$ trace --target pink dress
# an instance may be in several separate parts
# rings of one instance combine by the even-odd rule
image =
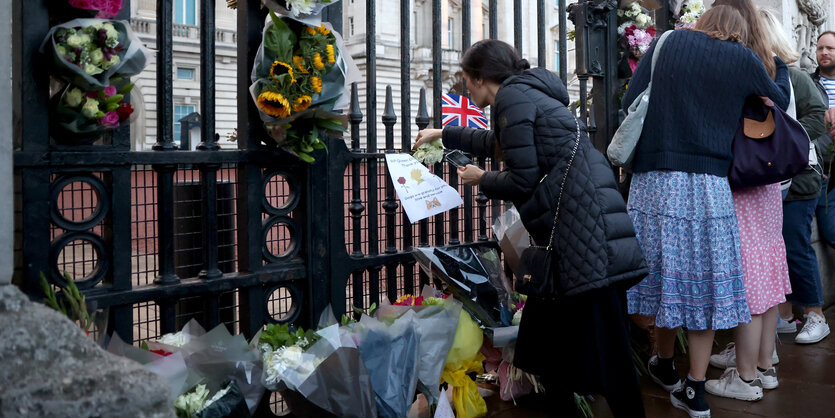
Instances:
[[[733,190],[732,194],[739,227],[744,284],[749,308],[752,315],[763,314],[770,308],[786,301],[785,295],[791,293],[791,288],[786,258],[786,251],[782,233],[782,195],[779,183],[756,187]]]

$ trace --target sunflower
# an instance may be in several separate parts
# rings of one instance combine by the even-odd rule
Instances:
[[[293,62],[298,72],[304,74],[309,74],[309,72],[305,67],[304,62],[304,58],[301,56],[294,56],[293,58]]]
[[[333,63],[335,62],[335,58],[334,47],[331,43],[326,46],[327,50],[328,61],[329,63]]]
[[[270,69],[270,74],[272,78],[276,78],[281,75],[286,74],[290,74],[291,83],[297,82],[294,76],[292,67],[287,63],[276,60],[273,64]]]
[[[259,94],[257,101],[258,106],[267,114],[271,116],[284,118],[289,116],[291,112],[289,101],[281,94],[267,90]]]
[[[310,26],[306,26],[306,31],[311,35],[315,35],[317,30]]]
[[[295,102],[293,106],[293,111],[298,112],[302,111],[310,106],[312,100],[311,96],[305,95],[301,95],[303,96],[298,97]]]
[[[316,69],[322,69],[326,66],[325,65],[322,61],[321,55],[318,53],[316,53],[313,58],[313,64]]]
[[[316,32],[317,31],[323,35],[329,35],[331,32],[326,28],[324,24],[323,24],[316,28]]]
[[[312,83],[313,88],[316,93],[321,93],[322,89],[322,83],[321,78],[314,76],[310,78]]]

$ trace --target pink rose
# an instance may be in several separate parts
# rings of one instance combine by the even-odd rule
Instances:
[[[110,86],[105,87],[104,90],[105,96],[108,97],[115,95],[117,92],[117,90],[115,86],[110,85]]]
[[[114,128],[119,126],[119,116],[117,112],[113,111],[114,112],[107,112],[103,118],[99,119],[99,124],[110,128]]]

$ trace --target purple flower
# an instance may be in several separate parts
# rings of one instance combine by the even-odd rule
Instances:
[[[106,113],[104,117],[99,119],[99,124],[100,124],[109,128],[113,128],[118,127],[119,123],[119,117],[116,111]]]
[[[105,96],[108,97],[115,95],[117,92],[117,90],[115,86],[110,85],[110,86],[105,87],[104,90]]]

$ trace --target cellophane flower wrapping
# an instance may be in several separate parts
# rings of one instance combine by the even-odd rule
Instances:
[[[340,0],[261,0],[263,5],[274,10],[279,14],[283,16],[292,16],[293,18],[306,23],[317,25],[321,22],[321,13],[323,9],[338,2]]]
[[[224,388],[216,393],[209,399],[205,403],[202,409],[199,410],[196,415],[199,418],[221,418],[225,417],[240,418],[247,418],[251,416],[250,409],[247,404],[245,397],[235,380],[229,380],[224,383]]]
[[[41,47],[41,51],[52,61],[51,71],[71,83],[86,89],[99,89],[108,86],[112,77],[127,77],[140,74],[149,61],[152,55],[131,29],[129,23],[125,21],[94,19],[76,19],[54,26],[49,31]],[[111,54],[108,60],[102,49],[100,40],[112,37],[117,41],[114,49],[108,49],[107,54]],[[83,32],[85,28],[93,28],[97,32],[92,35]],[[73,31],[75,35],[66,35]],[[64,39],[62,43],[57,38]]]
[[[183,357],[182,353],[176,352],[169,355],[164,355],[145,350],[126,343],[115,332],[110,339],[107,347],[107,351],[113,354],[136,361],[148,370],[164,378],[170,384],[170,391],[169,400],[172,404],[178,396],[184,393],[199,381],[199,377],[190,374]]]
[[[410,310],[389,324],[364,314],[354,328],[354,332],[357,337],[359,352],[370,376],[375,398],[378,417],[393,418],[407,416],[413,400],[418,380],[417,368],[418,364],[418,334],[416,329],[415,312]]]
[[[120,80],[117,85],[111,85],[99,90],[85,91],[75,85],[69,84],[58,94],[53,97],[51,101],[50,134],[58,140],[69,139],[89,136],[93,137],[130,122],[135,115],[134,110],[130,104],[125,102],[125,98],[129,95],[133,85],[125,80]]]
[[[484,374],[483,362],[486,358],[480,351],[483,341],[483,332],[467,312],[462,309],[459,319],[453,343],[447,356],[442,375],[442,381],[452,386],[453,402],[457,417],[476,417],[483,416],[487,411],[486,403],[478,391],[477,384],[467,375],[471,373]]]
[[[415,312],[414,320],[418,336],[418,355],[417,372],[418,380],[431,392],[426,396],[431,402],[437,399],[439,382],[447,356],[453,343],[462,307],[461,303],[452,298],[437,298],[435,290],[426,285],[421,293],[425,301],[435,297],[438,304],[409,306],[397,306],[383,302],[374,315],[381,321],[392,322],[409,312]]]
[[[444,156],[444,147],[441,139],[437,139],[427,143],[423,144],[418,147],[413,154],[413,157],[426,166],[431,166],[442,161]]]
[[[191,339],[180,348],[185,355],[186,363],[189,369],[199,374],[212,394],[217,393],[227,386],[227,381],[232,380],[241,393],[250,412],[254,412],[263,396],[265,389],[261,381],[262,369],[262,363],[260,355],[257,350],[250,347],[243,335],[231,335],[225,325],[221,324],[217,326],[209,332]]]
[[[305,416],[299,409],[307,407],[302,403],[307,402],[327,412],[340,417],[372,417],[377,415],[371,379],[355,343],[349,335],[347,329],[335,324],[315,332],[321,338],[305,351],[297,346],[283,347],[275,349],[266,344],[260,344],[264,363],[262,382],[268,390],[281,392],[291,409],[298,415]]]

